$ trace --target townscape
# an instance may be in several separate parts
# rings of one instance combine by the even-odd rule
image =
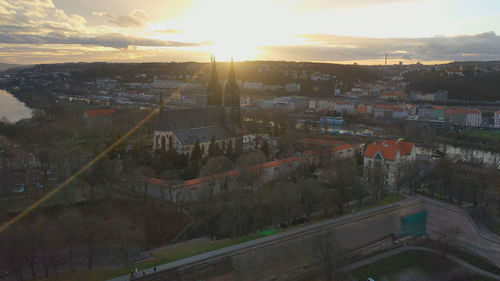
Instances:
[[[316,34],[296,35],[310,44],[255,46],[256,50],[271,52],[266,56],[237,57],[257,38],[235,36],[235,42],[199,39],[200,43],[186,42],[182,30],[159,28],[151,22],[141,23],[154,15],[154,8],[147,13],[137,7],[124,16],[104,9],[88,11],[82,6],[68,7],[58,1],[24,2],[19,6],[0,0],[0,51],[0,60],[8,62],[0,64],[0,281],[42,280],[183,281],[293,280],[297,281],[450,280],[490,281],[500,279],[500,48],[488,40],[499,40],[495,33],[421,38],[379,38]],[[460,54],[430,56],[433,44]],[[350,3],[338,9],[376,9]],[[40,22],[41,34],[33,34],[38,17],[46,19]],[[399,48],[380,53],[379,44]],[[134,27],[144,31],[143,37],[132,37]],[[189,14],[190,21],[203,22],[202,16]],[[483,54],[476,43],[488,46]],[[167,54],[171,61],[154,57]],[[32,16],[24,25],[16,22]],[[93,33],[81,31],[92,25]],[[277,31],[265,39],[272,42]],[[239,3],[248,9],[255,4]],[[146,37],[158,33],[167,37]]]

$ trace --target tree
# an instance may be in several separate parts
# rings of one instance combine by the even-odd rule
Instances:
[[[83,254],[87,259],[87,265],[88,269],[92,269],[95,259],[99,254],[102,249],[102,245],[103,241],[105,241],[109,234],[109,232],[107,228],[108,224],[101,217],[94,215],[89,215],[82,221],[83,227],[82,240],[84,248],[83,250]]]
[[[208,159],[207,163],[201,168],[200,172],[200,176],[209,176],[209,187],[210,187],[207,191],[208,198],[211,203],[214,193],[215,185],[217,180],[215,176],[222,173],[232,169],[232,162],[227,158],[223,156],[219,156],[217,157],[213,157]]]
[[[442,244],[443,248],[443,254],[445,258],[446,258],[456,240],[456,238],[460,233],[461,232],[459,227],[458,226],[452,227],[454,226],[450,226],[443,229],[442,229],[438,237],[438,241]]]
[[[145,241],[144,235],[143,231],[131,222],[127,220],[121,219],[115,219],[109,222],[109,226],[112,233],[116,233],[120,235],[109,235],[109,243],[114,245],[113,249],[114,251],[114,255],[121,259],[124,265],[130,265],[130,258],[133,256],[138,254],[141,248]]]
[[[191,154],[191,161],[194,161],[199,162],[202,158],[203,157],[200,145],[198,140],[197,140],[195,145]]]
[[[267,140],[268,139],[264,139],[262,143],[261,150],[266,156],[269,156],[270,151],[269,144]]]
[[[211,141],[209,145],[208,152],[208,157],[216,157],[219,153],[219,148],[216,142],[215,136],[212,136]]]
[[[60,243],[64,245],[68,252],[68,256],[70,263],[71,268],[73,271],[74,262],[73,264],[74,258],[79,247],[83,245],[83,234],[85,230],[84,219],[82,215],[76,210],[72,209],[61,214],[57,219],[58,224],[63,232],[65,236],[61,239]]]
[[[447,157],[443,157],[438,160],[434,166],[432,170],[432,175],[437,181],[440,187],[440,200],[442,197],[443,193],[445,193],[448,199],[448,201],[453,202],[453,197],[452,182],[454,175],[453,162]]]
[[[385,192],[386,182],[386,177],[387,175],[385,170],[383,166],[378,164],[377,162],[373,167],[369,167],[368,169],[366,181],[373,199],[377,200],[382,198]]]
[[[23,251],[22,251],[24,243],[24,238],[18,234],[23,233],[21,227],[18,225],[13,225],[2,233],[0,235],[0,254],[1,260],[5,263],[6,269],[8,269],[10,275],[18,281],[23,281],[23,270],[25,263],[25,259]]]
[[[299,184],[300,200],[305,214],[308,220],[311,220],[311,216],[315,206],[316,206],[320,203],[321,199],[322,188],[320,184],[317,180],[311,179],[307,179]]]
[[[323,272],[327,281],[331,281],[335,270],[339,267],[341,260],[341,252],[336,242],[335,234],[329,231],[320,236],[316,241],[315,249],[318,254],[320,260],[323,268]]]
[[[265,162],[265,155],[259,151],[251,152],[243,156],[238,159],[237,164],[241,172],[239,178],[242,183],[250,186],[254,185],[259,179],[262,174],[263,170],[262,164]]]

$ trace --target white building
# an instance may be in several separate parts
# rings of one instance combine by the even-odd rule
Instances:
[[[243,88],[245,89],[252,90],[263,90],[264,84],[263,86],[263,82],[249,82],[245,81],[243,84]]]
[[[387,185],[392,186],[395,182],[395,174],[399,164],[405,161],[413,161],[416,159],[415,144],[408,142],[402,142],[391,140],[385,140],[370,144],[369,144],[364,154],[364,171],[366,175],[370,176],[374,168],[381,168],[385,173],[385,180]]]
[[[300,92],[301,88],[301,85],[297,83],[290,83],[285,85],[286,92]]]
[[[496,128],[500,128],[500,110],[498,111],[496,111],[494,115],[494,127]]]

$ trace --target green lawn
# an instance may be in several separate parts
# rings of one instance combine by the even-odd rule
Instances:
[[[497,267],[484,260],[479,257],[470,254],[455,248],[449,248],[449,254],[454,256],[467,262],[470,264],[489,272],[500,275],[500,268]],[[441,249],[445,246],[435,241],[428,240],[418,241],[418,245],[426,246],[427,247],[437,249]]]
[[[155,251],[151,254],[156,258],[156,264],[161,264],[170,262],[193,256],[215,250],[231,246],[245,242],[268,236],[277,232],[279,232],[273,229],[269,229],[262,232],[249,234],[247,235],[223,241],[216,243],[212,243],[206,240],[201,240],[194,243],[190,243],[186,244],[176,247],[168,248],[163,250]]]
[[[368,200],[362,204],[360,208],[358,208],[356,204],[352,205],[348,208],[344,208],[343,215],[349,214],[355,212],[357,212],[382,206],[393,203],[405,199],[405,197],[404,196],[391,193],[391,194],[386,195],[382,200],[374,202],[370,200]]]
[[[353,276],[359,280],[365,280],[369,277],[379,280],[386,280],[390,281],[403,280],[419,280],[423,281],[432,280],[451,280],[452,276],[447,275],[447,273],[455,272],[463,269],[459,266],[439,255],[427,252],[414,250],[416,251],[407,251],[356,269],[351,272]],[[486,280],[490,279],[475,275],[463,280],[475,281]]]
[[[493,139],[500,140],[500,131],[482,131],[474,130],[476,131],[471,131],[469,134],[472,136],[476,137],[487,138]]]

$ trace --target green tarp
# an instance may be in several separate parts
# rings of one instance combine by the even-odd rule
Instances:
[[[426,221],[427,215],[426,211],[422,211],[420,212],[406,216],[401,218],[402,225],[402,229],[401,233],[398,233],[397,236],[407,235],[415,237],[425,234],[426,230]]]

